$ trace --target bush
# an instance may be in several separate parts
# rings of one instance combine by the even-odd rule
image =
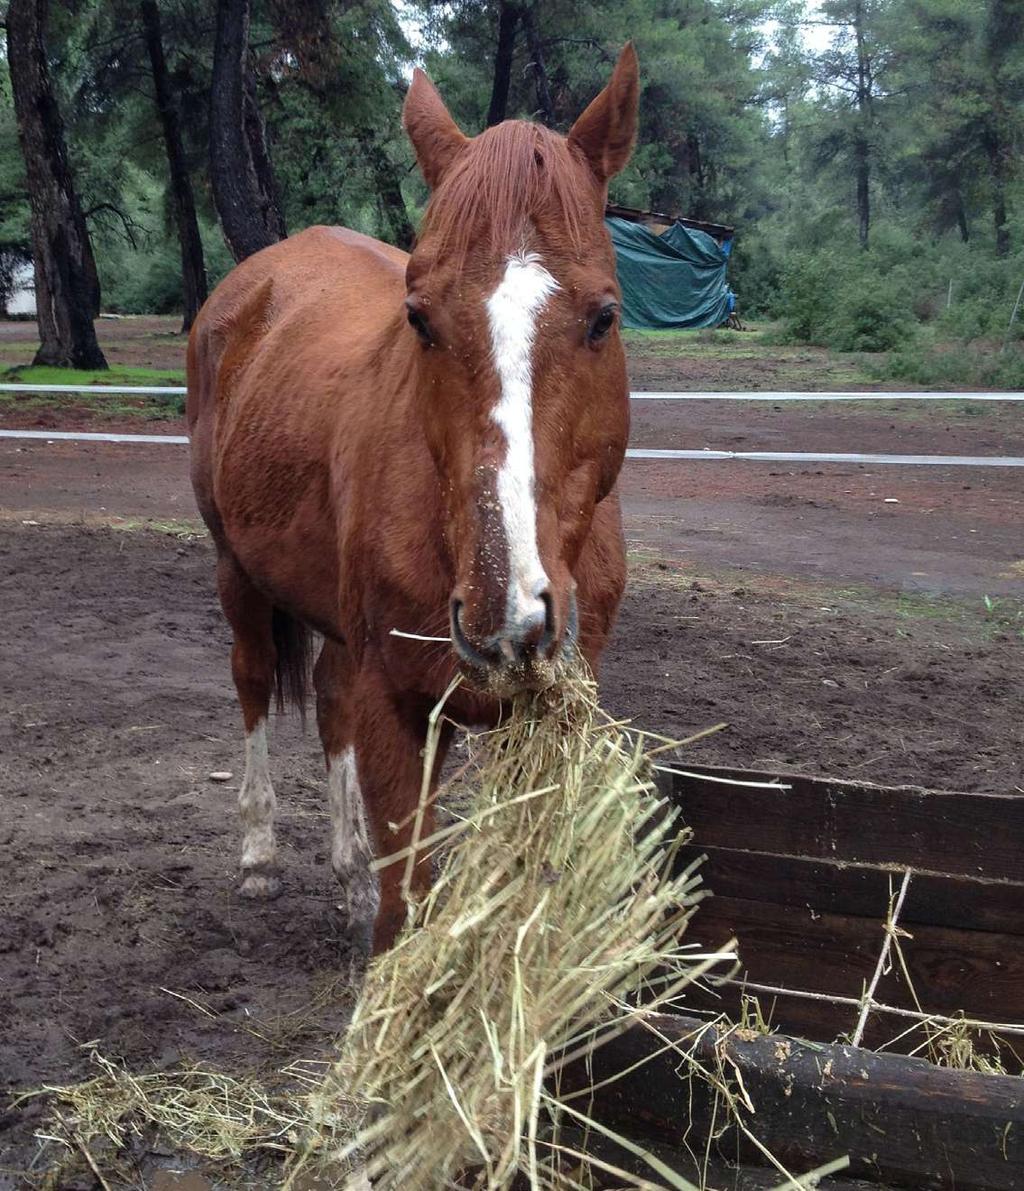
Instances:
[[[823,252],[796,258],[783,274],[782,293],[783,334],[790,342],[806,342],[843,351],[879,352],[889,350],[907,341],[913,335],[914,323],[909,296],[898,279],[885,276],[881,264],[869,254],[849,256]]]
[[[792,342],[803,342],[824,345],[827,339],[826,330],[830,305],[834,297],[834,262],[831,254],[822,253],[795,258],[784,270],[782,275],[780,301],[783,338]]]
[[[872,370],[877,380],[907,382],[937,389],[955,389],[961,387],[1016,390],[1024,389],[1024,350],[1013,346],[1005,352],[965,349],[961,346],[941,347],[926,343],[915,343],[900,348]]]
[[[906,342],[914,333],[914,321],[909,305],[894,288],[879,279],[869,281],[864,278],[859,278],[840,289],[826,320],[825,332],[827,345],[841,351],[879,352],[891,350]]]
[[[737,294],[739,311],[742,317],[776,317],[780,314],[782,270],[776,257],[772,243],[766,238],[758,235],[746,236],[741,233],[736,239],[728,264],[729,284]]]
[[[158,236],[151,233],[139,239],[138,247],[134,248],[117,238],[97,242],[97,254],[104,310],[124,314],[176,314],[182,310],[182,289],[180,247],[174,233]],[[233,262],[218,229],[204,224],[201,228],[208,282],[211,291],[232,266]]]

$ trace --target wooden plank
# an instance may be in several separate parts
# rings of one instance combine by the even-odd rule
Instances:
[[[731,1191],[774,1191],[783,1180],[777,1171],[724,1161],[715,1156],[697,1155],[644,1138],[644,1151],[656,1158],[694,1185]],[[564,1144],[585,1152],[638,1177],[650,1179],[653,1173],[650,1163],[595,1131],[572,1127],[562,1122],[560,1129],[560,1141]],[[878,1184],[837,1174],[824,1177],[818,1185],[823,1191],[879,1191]],[[622,1177],[596,1173],[594,1190],[623,1191]],[[513,1187],[512,1191],[531,1191],[528,1181],[524,1176]]]
[[[710,1020],[724,1018],[733,1024],[742,1021],[742,995],[756,996],[758,1009],[773,1032],[809,1041],[828,1044],[847,1040],[852,1031],[858,1012],[856,1007],[780,993],[759,992],[730,983],[713,989],[690,988],[680,1000],[679,1009],[685,1015]],[[866,1023],[862,1046],[868,1050],[881,1050],[901,1055],[915,1054],[928,1058],[927,1035],[923,1026],[906,1017],[874,1011]],[[1018,1035],[1002,1037],[1006,1045],[996,1046],[988,1033],[973,1031],[970,1039],[979,1055],[998,1058],[1008,1076],[1024,1076],[1024,1040]],[[933,1036],[939,1028],[932,1026]]]
[[[685,1055],[692,1055],[707,1069],[740,1079],[756,1111],[742,1114],[747,1128],[796,1174],[845,1154],[850,1158],[849,1176],[922,1188],[956,1188],[960,1191],[1019,1191],[1024,1185],[1024,1080],[944,1070],[919,1060],[842,1046],[810,1046],[777,1036],[741,1040],[734,1035],[722,1039],[714,1029],[692,1019],[652,1014],[651,1020],[603,1046],[589,1061],[563,1072],[562,1089],[596,1088],[579,1102],[596,1118],[638,1140],[653,1138],[668,1146],[687,1146],[699,1152],[723,1117],[705,1080],[680,1075],[690,1069]],[[747,1157],[753,1148],[732,1127],[711,1144],[725,1158]]]
[[[847,997],[859,997],[872,977],[885,936],[883,921],[828,913],[814,913],[806,908],[715,896],[704,900],[688,928],[687,937],[705,947],[719,946],[735,935],[739,940],[739,952],[744,969],[751,981]],[[912,937],[898,939],[916,994],[925,1012],[952,1015],[962,1011],[985,1020],[1024,1022],[1024,955],[1018,938],[985,932],[916,925],[909,928]],[[878,985],[875,999],[898,1007],[915,1008],[915,1000],[896,961]]]
[[[747,990],[749,996],[756,996],[758,1008],[772,1031],[810,1041],[831,1044],[849,1035],[854,1027],[856,1008],[824,1001]],[[730,984],[715,988],[695,987],[687,990],[680,999],[679,1007],[682,1014],[709,1020],[722,1017],[733,1023],[741,1022],[743,987]],[[891,1016],[883,1020],[871,1020],[865,1033],[864,1044],[868,1049],[888,1044],[911,1022],[897,1022]],[[914,1041],[904,1046],[895,1046],[895,1053],[905,1053],[914,1047]]]
[[[680,867],[688,865],[702,855],[707,857],[701,871],[704,884],[717,895],[806,907],[812,912],[846,914],[884,921],[893,889],[899,888],[903,870],[786,856],[693,844],[681,850]],[[1024,883],[980,880],[965,877],[919,874],[912,880],[901,914],[901,922],[1024,936]]]
[[[780,775],[704,768],[698,778],[673,775],[667,786],[700,846],[731,848],[823,860],[911,868],[936,873],[1024,883],[1024,796],[937,792],[911,787],[890,788],[786,774]],[[712,779],[725,776],[742,781],[782,780],[790,789],[727,785]]]

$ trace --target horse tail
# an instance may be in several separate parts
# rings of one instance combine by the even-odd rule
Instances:
[[[313,662],[314,644],[313,633],[306,625],[282,609],[275,607],[272,614],[272,634],[276,651],[275,674],[275,693],[277,710],[281,713],[289,702],[297,708],[304,724],[307,704],[310,692],[310,680]]]

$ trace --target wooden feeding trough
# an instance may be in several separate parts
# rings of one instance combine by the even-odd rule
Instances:
[[[740,970],[726,982],[686,994],[685,1016],[659,1016],[600,1050],[587,1077],[597,1085],[591,1111],[627,1136],[726,1164],[711,1185],[761,1187],[780,1182],[735,1167],[764,1157],[744,1129],[734,1126],[710,1141],[726,1118],[706,1082],[681,1079],[690,1053],[731,1081],[751,1135],[798,1173],[848,1154],[851,1165],[832,1185],[1024,1190],[1024,796],[956,793],[704,768],[671,776],[668,790],[695,833],[683,863],[704,855],[704,882],[712,892],[693,919],[687,936],[708,949],[739,939]],[[718,1013],[741,1025],[727,1030],[711,1023]],[[601,1085],[622,1070],[631,1074]]]

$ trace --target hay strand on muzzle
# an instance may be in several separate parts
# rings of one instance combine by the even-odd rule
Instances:
[[[450,845],[434,888],[415,908],[395,948],[373,962],[340,1058],[313,1103],[319,1136],[315,1160],[328,1165],[359,1163],[376,1188],[509,1187],[518,1174],[538,1189],[588,1186],[588,1158],[560,1140],[560,1119],[578,1126],[586,1100],[561,1101],[558,1072],[631,1024],[641,1012],[668,1001],[721,957],[698,955],[679,941],[699,897],[693,869],[675,872],[678,847],[686,840],[673,811],[657,794],[641,739],[600,713],[592,680],[576,673],[550,691],[518,697],[507,719],[495,730],[472,739],[466,811],[455,824],[421,843],[421,853]],[[347,1126],[354,1101],[366,1107],[355,1139]],[[652,1165],[652,1175],[668,1186],[688,1186],[682,1179]]]

